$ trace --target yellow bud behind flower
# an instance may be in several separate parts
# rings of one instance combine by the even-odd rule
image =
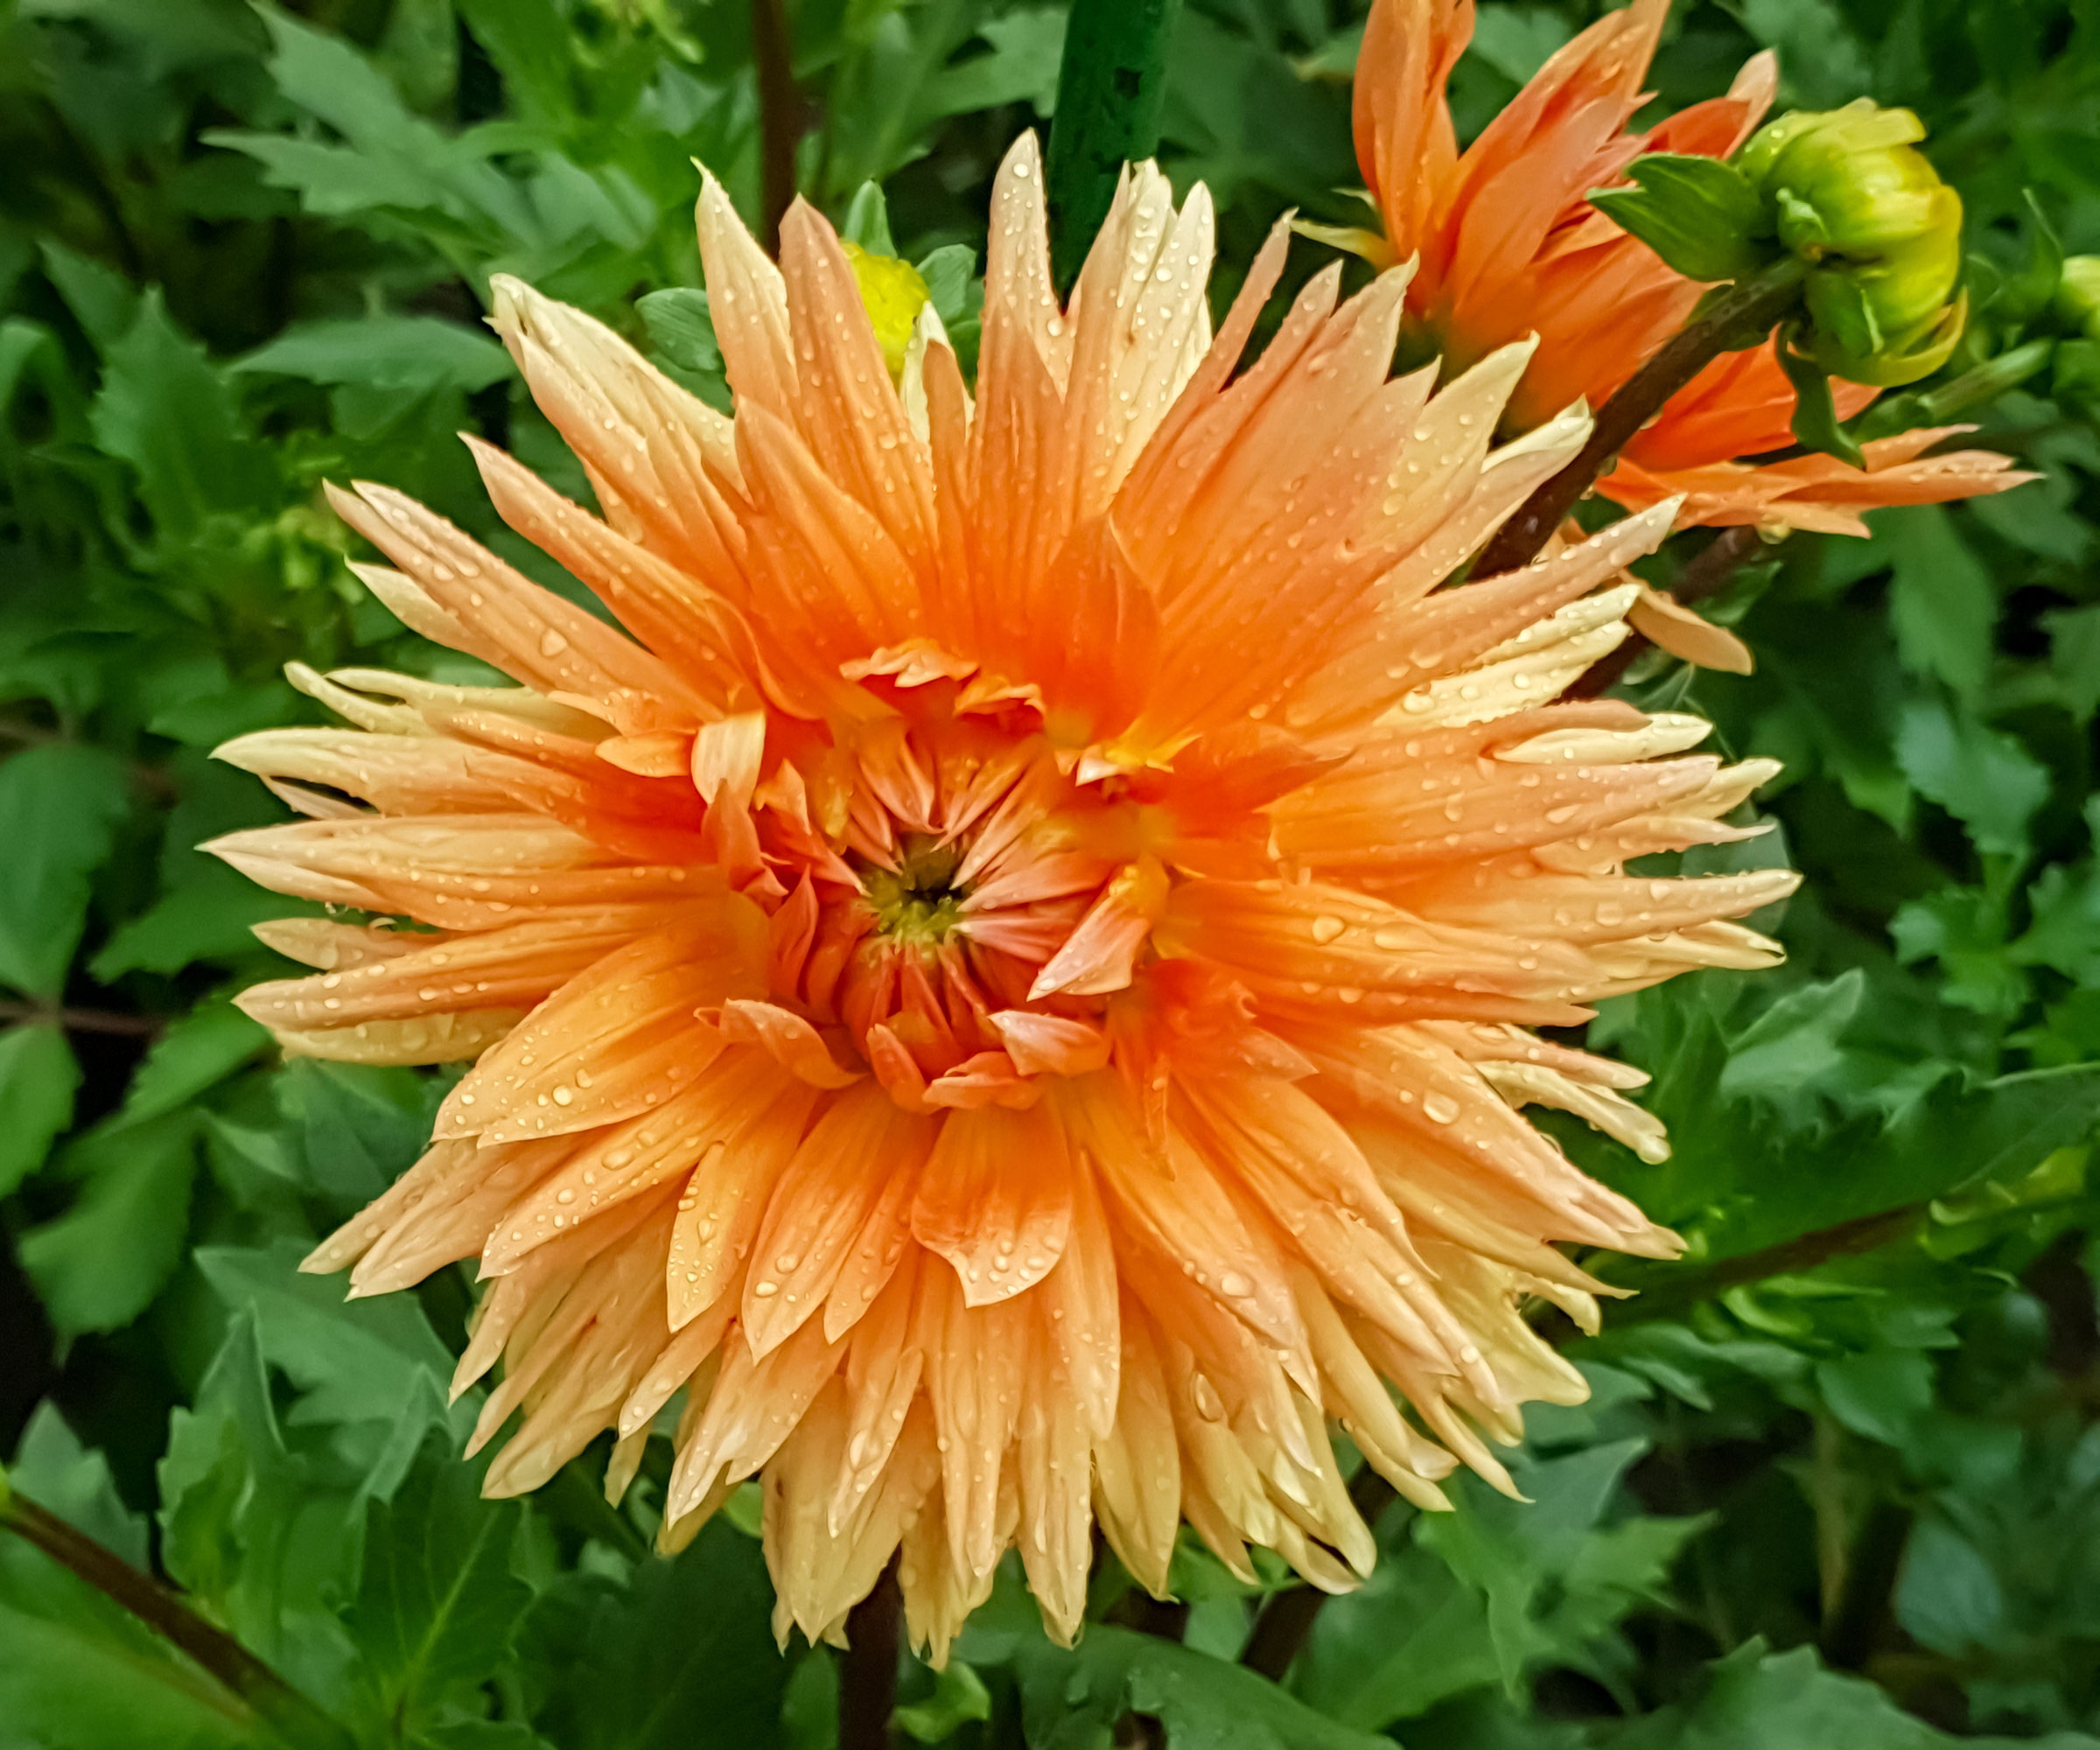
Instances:
[[[2100,341],[2100,256],[2077,256],[2063,261],[2061,280],[2053,302],[2054,313],[2066,326],[2076,329],[2087,340]]]
[[[1810,264],[1805,289],[1818,361],[1836,375],[1885,387],[1914,382],[1943,364],[1963,331],[1967,304],[1955,295],[1961,270],[1961,200],[1914,145],[1926,132],[1912,111],[1881,108],[1864,99],[1835,111],[1790,113],[1764,128],[1735,161],[1772,213],[1782,247]]]
[[[914,326],[931,295],[924,280],[911,264],[896,257],[872,253],[848,239],[842,243],[892,380],[900,380]]]

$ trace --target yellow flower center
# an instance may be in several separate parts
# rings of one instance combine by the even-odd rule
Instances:
[[[895,257],[872,253],[848,240],[842,243],[893,382],[901,377],[914,326],[931,295],[923,279],[910,263]]]

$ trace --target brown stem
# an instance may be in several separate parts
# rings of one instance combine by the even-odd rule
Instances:
[[[135,1569],[110,1550],[0,1480],[0,1526],[18,1535],[161,1634],[290,1741],[305,1746],[347,1746],[349,1736],[245,1648],[203,1618],[172,1590]]]
[[[1676,1268],[1616,1312],[1612,1322],[1616,1328],[1679,1314],[1731,1289],[1810,1269],[1836,1259],[1874,1250],[1907,1235],[1928,1214],[1922,1202],[1859,1217],[1758,1250],[1698,1268]]]
[[[1260,1612],[1240,1659],[1244,1666],[1273,1681],[1281,1682],[1303,1647],[1328,1595],[1308,1584],[1273,1595]],[[1397,1496],[1390,1485],[1367,1463],[1358,1472],[1349,1486],[1350,1501],[1367,1524],[1374,1528],[1384,1511]]]
[[[791,34],[783,0],[750,0],[752,51],[759,86],[761,132],[761,238],[767,250],[778,253],[780,223],[796,194],[796,153],[805,125],[805,108],[794,78]]]
[[[1671,398],[1720,354],[1757,344],[1783,318],[1800,297],[1803,264],[1790,256],[1756,274],[1708,296],[1698,315],[1634,374],[1598,410],[1590,438],[1572,461],[1537,488],[1492,539],[1473,567],[1473,576],[1485,578],[1519,569],[1539,553],[1562,522],[1621,450]]]
[[[838,1666],[839,1713],[837,1750],[887,1750],[897,1688],[902,1604],[894,1557],[872,1591],[849,1614],[846,1626],[847,1647]]]
[[[1614,1319],[1616,1326],[1675,1313],[1735,1286],[1807,1269],[1838,1257],[1868,1251],[1903,1236],[1924,1214],[1926,1205],[1913,1205],[1848,1222],[1701,1269],[1684,1270],[1641,1297]],[[1281,1681],[1304,1645],[1328,1596],[1310,1585],[1274,1594],[1260,1613],[1242,1656],[1242,1663],[1273,1680]],[[1374,1524],[1395,1493],[1367,1464],[1351,1484],[1351,1499],[1367,1522]],[[1570,1322],[1557,1341],[1579,1334]]]
[[[1755,527],[1744,525],[1728,528],[1708,542],[1685,567],[1670,592],[1680,604],[1688,606],[1718,593],[1765,542]],[[1633,632],[1613,651],[1586,670],[1565,690],[1567,697],[1597,697],[1615,685],[1650,642],[1639,632]]]
[[[163,1023],[154,1018],[101,1010],[64,1007],[50,1009],[17,1001],[0,1001],[0,1026],[20,1023],[57,1025],[68,1031],[150,1038],[158,1032]]]

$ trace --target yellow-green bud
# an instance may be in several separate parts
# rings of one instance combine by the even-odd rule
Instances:
[[[2060,284],[2054,300],[2054,312],[2065,325],[2076,329],[2085,339],[2100,341],[2100,256],[2082,256],[2068,257],[2063,262]]]
[[[931,296],[924,280],[911,264],[896,257],[872,253],[849,239],[843,245],[854,275],[862,301],[869,315],[893,382],[901,377],[914,323]]]
[[[1792,113],[1768,125],[1746,146],[1735,163],[1767,205],[1782,247],[1810,264],[1805,289],[1817,360],[1837,375],[1883,387],[1913,382],[1937,368],[1951,351],[1965,321],[1965,302],[1955,298],[1961,267],[1961,201],[1914,146],[1926,131],[1913,113],[1859,101],[1837,111]]]

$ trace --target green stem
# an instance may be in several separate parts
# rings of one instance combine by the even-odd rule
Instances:
[[[350,1735],[230,1636],[204,1619],[169,1588],[136,1570],[112,1551],[13,1489],[0,1474],[0,1528],[16,1534],[110,1599],[183,1652],[290,1743],[308,1750],[348,1750]]]
[[[1166,80],[1166,53],[1181,0],[1074,0],[1068,17],[1048,152],[1047,185],[1054,275],[1060,288],[1070,287],[1109,210],[1124,163],[1150,158],[1156,150]]]
[[[1596,415],[1591,436],[1576,457],[1557,474],[1539,486],[1492,539],[1473,567],[1473,575],[1485,578],[1516,570],[1534,557],[1620,451],[1698,373],[1722,354],[1758,345],[1794,308],[1801,297],[1804,263],[1789,255],[1754,275],[1706,296],[1690,320],[1611,396]]]
[[[1885,437],[1917,426],[1945,424],[1992,400],[2039,373],[2051,362],[2056,342],[2042,338],[2018,346],[1930,390],[1893,396],[1876,403],[1857,421],[1856,434],[1863,441]]]

